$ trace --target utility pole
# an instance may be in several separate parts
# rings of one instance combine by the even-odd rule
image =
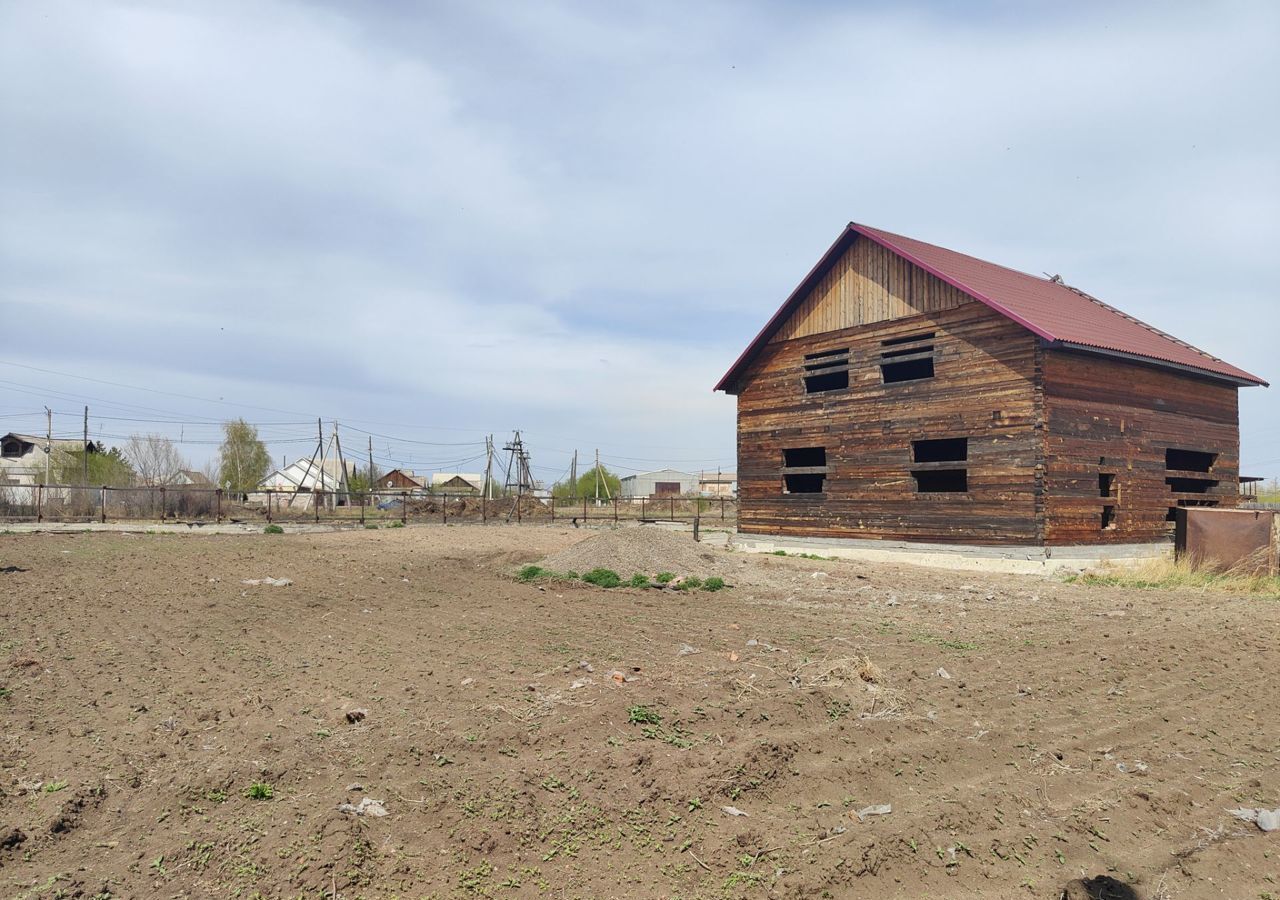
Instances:
[[[600,472],[599,453],[597,448],[595,454],[595,496],[596,504],[599,505],[600,495]]]
[[[318,429],[318,442],[320,449],[320,465],[318,474],[319,478],[319,491],[323,492],[325,485],[325,449],[323,437],[323,431],[322,420],[318,417],[317,421]],[[315,491],[315,483],[313,480],[313,494]]]
[[[368,459],[369,463],[368,476],[368,485],[367,490],[372,491],[374,487],[376,478],[373,460],[372,439],[370,435],[368,442]]]
[[[578,475],[577,470],[578,452],[575,448],[572,459],[570,479],[571,499],[577,500]]]
[[[84,440],[83,463],[83,483],[86,487],[88,483],[88,406],[86,405],[84,409]]]
[[[338,422],[335,420],[333,424],[333,438],[340,469],[338,485],[336,487],[340,494],[339,500],[344,503],[348,502],[347,491],[349,486],[347,480],[347,471],[341,447]]]
[[[50,479],[52,427],[51,424],[51,409],[46,406],[47,422],[47,436],[45,449],[46,457],[46,468],[45,483],[48,484]]]
[[[492,472],[493,446],[493,436],[486,436],[486,465],[484,489],[481,495],[486,499],[492,499],[493,495]]]

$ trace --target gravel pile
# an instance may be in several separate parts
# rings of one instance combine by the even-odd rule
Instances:
[[[594,568],[612,569],[625,579],[636,573],[652,576],[662,572],[705,578],[714,575],[728,578],[741,572],[741,563],[725,550],[694,542],[690,533],[673,531],[649,526],[637,526],[602,532],[548,557],[540,564],[545,568],[558,572],[574,571],[582,574]]]

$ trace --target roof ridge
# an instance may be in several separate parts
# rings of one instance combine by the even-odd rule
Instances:
[[[868,229],[890,237],[925,245],[988,266],[1040,281],[1054,283],[1052,278],[1038,276],[1034,274],[966,253],[922,240],[899,234],[859,223],[852,223],[858,227]]]

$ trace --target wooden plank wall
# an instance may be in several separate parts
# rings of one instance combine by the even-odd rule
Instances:
[[[742,532],[970,543],[1035,543],[1040,536],[1037,516],[1036,470],[1041,448],[1034,385],[1037,347],[1034,335],[974,300],[944,310],[770,343],[746,372],[738,399],[739,527]],[[968,492],[952,494],[917,494],[912,476],[911,440],[968,437]],[[935,331],[935,378],[885,386],[878,365],[882,340]],[[824,494],[784,494],[782,490],[782,451],[785,447],[826,446],[829,471]],[[851,349],[850,386],[845,390],[809,395],[804,392],[802,377],[804,355],[844,347]]]
[[[835,331],[855,326],[886,321],[955,308],[973,301],[967,295],[938,278],[868,239],[859,237],[834,264],[771,340],[777,342]]]
[[[1224,508],[1238,505],[1238,463],[1239,445],[1237,387],[1157,367],[1089,354],[1045,348],[1043,355],[1046,429],[1045,442],[1045,537],[1048,544],[1127,543],[1158,541],[1172,533],[1165,513],[1178,499],[1217,500]],[[1170,447],[1219,453],[1209,477],[1220,482],[1208,495],[1173,494],[1166,483],[1165,450]],[[1099,494],[1098,473],[1117,473],[1117,498],[1105,501]],[[1104,504],[1116,505],[1115,527],[1104,531],[1099,528]]]

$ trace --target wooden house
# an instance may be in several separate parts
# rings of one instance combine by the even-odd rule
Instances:
[[[1033,276],[909,238],[851,223],[716,386],[737,397],[739,530],[745,533],[985,544],[1062,545],[1166,541],[1177,506],[1235,506],[1238,498],[1238,388],[1266,382],[1132,317],[1054,278]]]

